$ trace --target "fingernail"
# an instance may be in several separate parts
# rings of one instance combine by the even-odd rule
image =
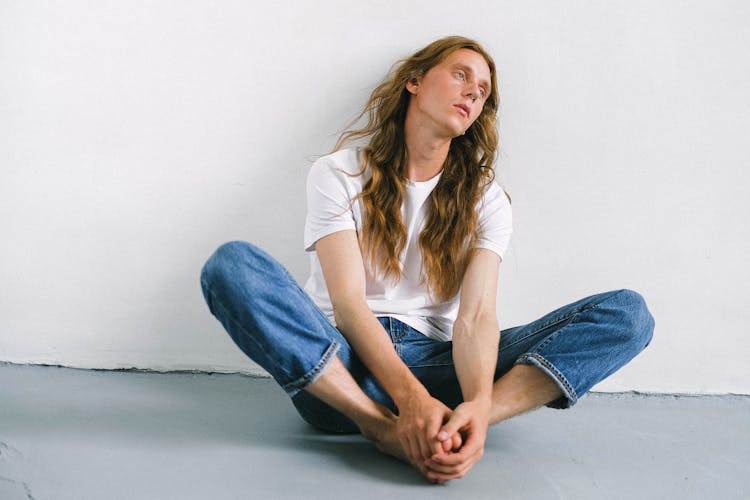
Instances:
[[[446,440],[449,438],[448,434],[444,431],[440,431],[437,437],[440,441]]]

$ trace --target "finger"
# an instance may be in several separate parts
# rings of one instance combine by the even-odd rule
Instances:
[[[426,462],[427,469],[436,477],[443,480],[461,477],[464,473],[481,459],[482,455],[482,451],[480,450],[466,459],[466,461],[459,464],[444,464],[431,460]]]
[[[459,466],[465,463],[479,451],[479,450],[465,446],[458,452],[437,456],[433,456],[430,460],[440,465],[453,466]]]
[[[461,411],[456,411],[451,416],[449,420],[445,423],[437,434],[437,438],[442,441],[449,439],[468,423],[468,419],[462,415]]]
[[[453,439],[447,439],[449,440],[441,441],[437,441],[439,442],[441,446],[441,450],[445,453],[449,453],[450,452],[455,448]],[[456,436],[456,434],[453,435]]]
[[[426,468],[431,472],[436,474],[447,475],[452,475],[456,473],[462,469],[466,464],[456,465],[448,465],[440,464],[431,460],[426,461]]]
[[[458,451],[461,447],[463,443],[460,432],[457,432],[447,439],[443,441],[439,441],[441,445],[441,450],[445,453],[449,453],[454,451]]]
[[[461,437],[460,433],[455,433],[453,436],[451,444],[452,444],[452,448],[448,451],[454,450],[452,451],[459,451],[463,443],[462,437]]]
[[[468,466],[466,469],[454,474],[443,474],[432,472],[428,472],[425,477],[430,481],[437,484],[442,484],[452,480],[459,479],[465,476],[470,469]]]
[[[444,454],[431,457],[431,460],[443,465],[459,465],[464,463],[470,458],[478,452],[481,451],[481,446],[477,441],[470,436],[468,438],[461,448],[455,453]]]
[[[473,467],[477,460],[472,461],[472,462],[465,464],[461,467],[453,469],[449,472],[442,472],[430,469],[426,476],[430,480],[439,483],[443,483],[455,479],[463,478],[469,470]]]
[[[426,459],[435,454],[438,454],[444,452],[443,442],[436,437],[440,429],[442,421],[437,419],[429,422],[426,428],[425,436],[429,452],[424,458]]]
[[[453,479],[459,479],[465,476],[471,467],[472,466],[468,465],[467,466],[457,471],[448,473],[438,472],[432,470],[428,471],[425,477],[431,481],[438,483],[444,483]]]
[[[431,472],[439,475],[445,478],[454,477],[458,475],[469,467],[473,466],[482,456],[478,453],[471,456],[467,461],[460,464],[443,464],[430,460],[425,463],[427,469]]]

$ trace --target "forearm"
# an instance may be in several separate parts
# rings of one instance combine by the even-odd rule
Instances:
[[[499,346],[499,330],[493,310],[491,314],[482,314],[472,317],[472,321],[466,321],[460,312],[453,329],[453,349],[454,363],[463,395],[464,402],[455,408],[449,420],[441,429],[437,437],[442,442],[446,442],[454,436],[460,434],[461,445],[457,452],[446,455],[435,455],[426,463],[430,470],[429,477],[440,482],[461,477],[480,459],[483,453],[491,408],[491,400],[494,374]]]
[[[499,326],[494,314],[470,320],[465,320],[459,317],[453,326],[453,354],[456,371],[463,395],[464,401],[474,401],[489,405],[493,385],[499,345]]]
[[[365,302],[352,302],[334,307],[337,326],[365,365],[370,370],[393,400],[397,407],[401,407],[412,397],[429,395],[427,391],[405,364],[398,355],[387,333]]]
[[[339,307],[336,317],[338,328],[347,339],[356,353],[389,394],[398,409],[397,434],[400,445],[410,462],[424,474],[429,473],[424,461],[443,449],[442,442],[436,438],[443,422],[447,419],[451,411],[445,404],[432,397],[397,354],[388,334],[364,301],[351,301],[343,308]]]
[[[450,409],[439,401],[433,398],[399,357],[388,334],[369,308],[365,298],[366,282],[364,267],[356,234],[352,229],[333,233],[318,240],[316,245],[332,305],[337,326],[358,356],[391,397],[398,409],[396,431],[401,448],[409,461],[426,474],[425,460],[441,449],[441,443],[436,437],[441,425],[450,413]]]

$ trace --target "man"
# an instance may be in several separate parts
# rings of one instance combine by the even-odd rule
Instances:
[[[559,309],[534,322],[500,332],[495,310],[499,268],[512,231],[511,200],[492,180],[497,141],[495,124],[498,100],[494,62],[478,43],[459,36],[437,40],[404,61],[372,94],[362,114],[369,116],[366,127],[344,133],[335,152],[316,161],[309,174],[305,248],[310,252],[311,276],[303,291],[272,257],[248,243],[234,242],[221,246],[205,265],[200,279],[207,303],[240,348],[278,380],[303,418],[317,427],[334,432],[362,432],[382,451],[409,462],[429,480],[439,483],[464,476],[482,456],[488,426],[545,404],[560,408],[572,406],[582,394],[641,352],[651,340],[654,322],[641,295],[626,289],[591,296]],[[343,144],[362,137],[370,140],[366,147],[342,149]]]

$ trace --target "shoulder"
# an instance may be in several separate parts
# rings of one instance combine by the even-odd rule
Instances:
[[[505,189],[494,181],[487,185],[480,200],[478,209],[481,211],[493,206],[497,208],[501,207],[506,210],[510,211],[511,205],[510,197],[507,193]]]
[[[307,177],[307,191],[308,199],[314,204],[324,203],[324,199],[351,200],[362,190],[368,176],[369,171],[363,175],[359,175],[362,170],[361,165],[362,154],[360,150],[355,148],[341,150],[318,158],[311,167]]]
[[[314,162],[309,175],[314,176],[323,176],[346,177],[355,176],[361,172],[362,168],[362,153],[361,148],[345,148],[320,157]]]
[[[503,232],[512,227],[512,221],[513,217],[510,199],[503,187],[493,181],[486,188],[477,206],[477,210],[479,221],[479,231],[488,234],[497,230]]]

